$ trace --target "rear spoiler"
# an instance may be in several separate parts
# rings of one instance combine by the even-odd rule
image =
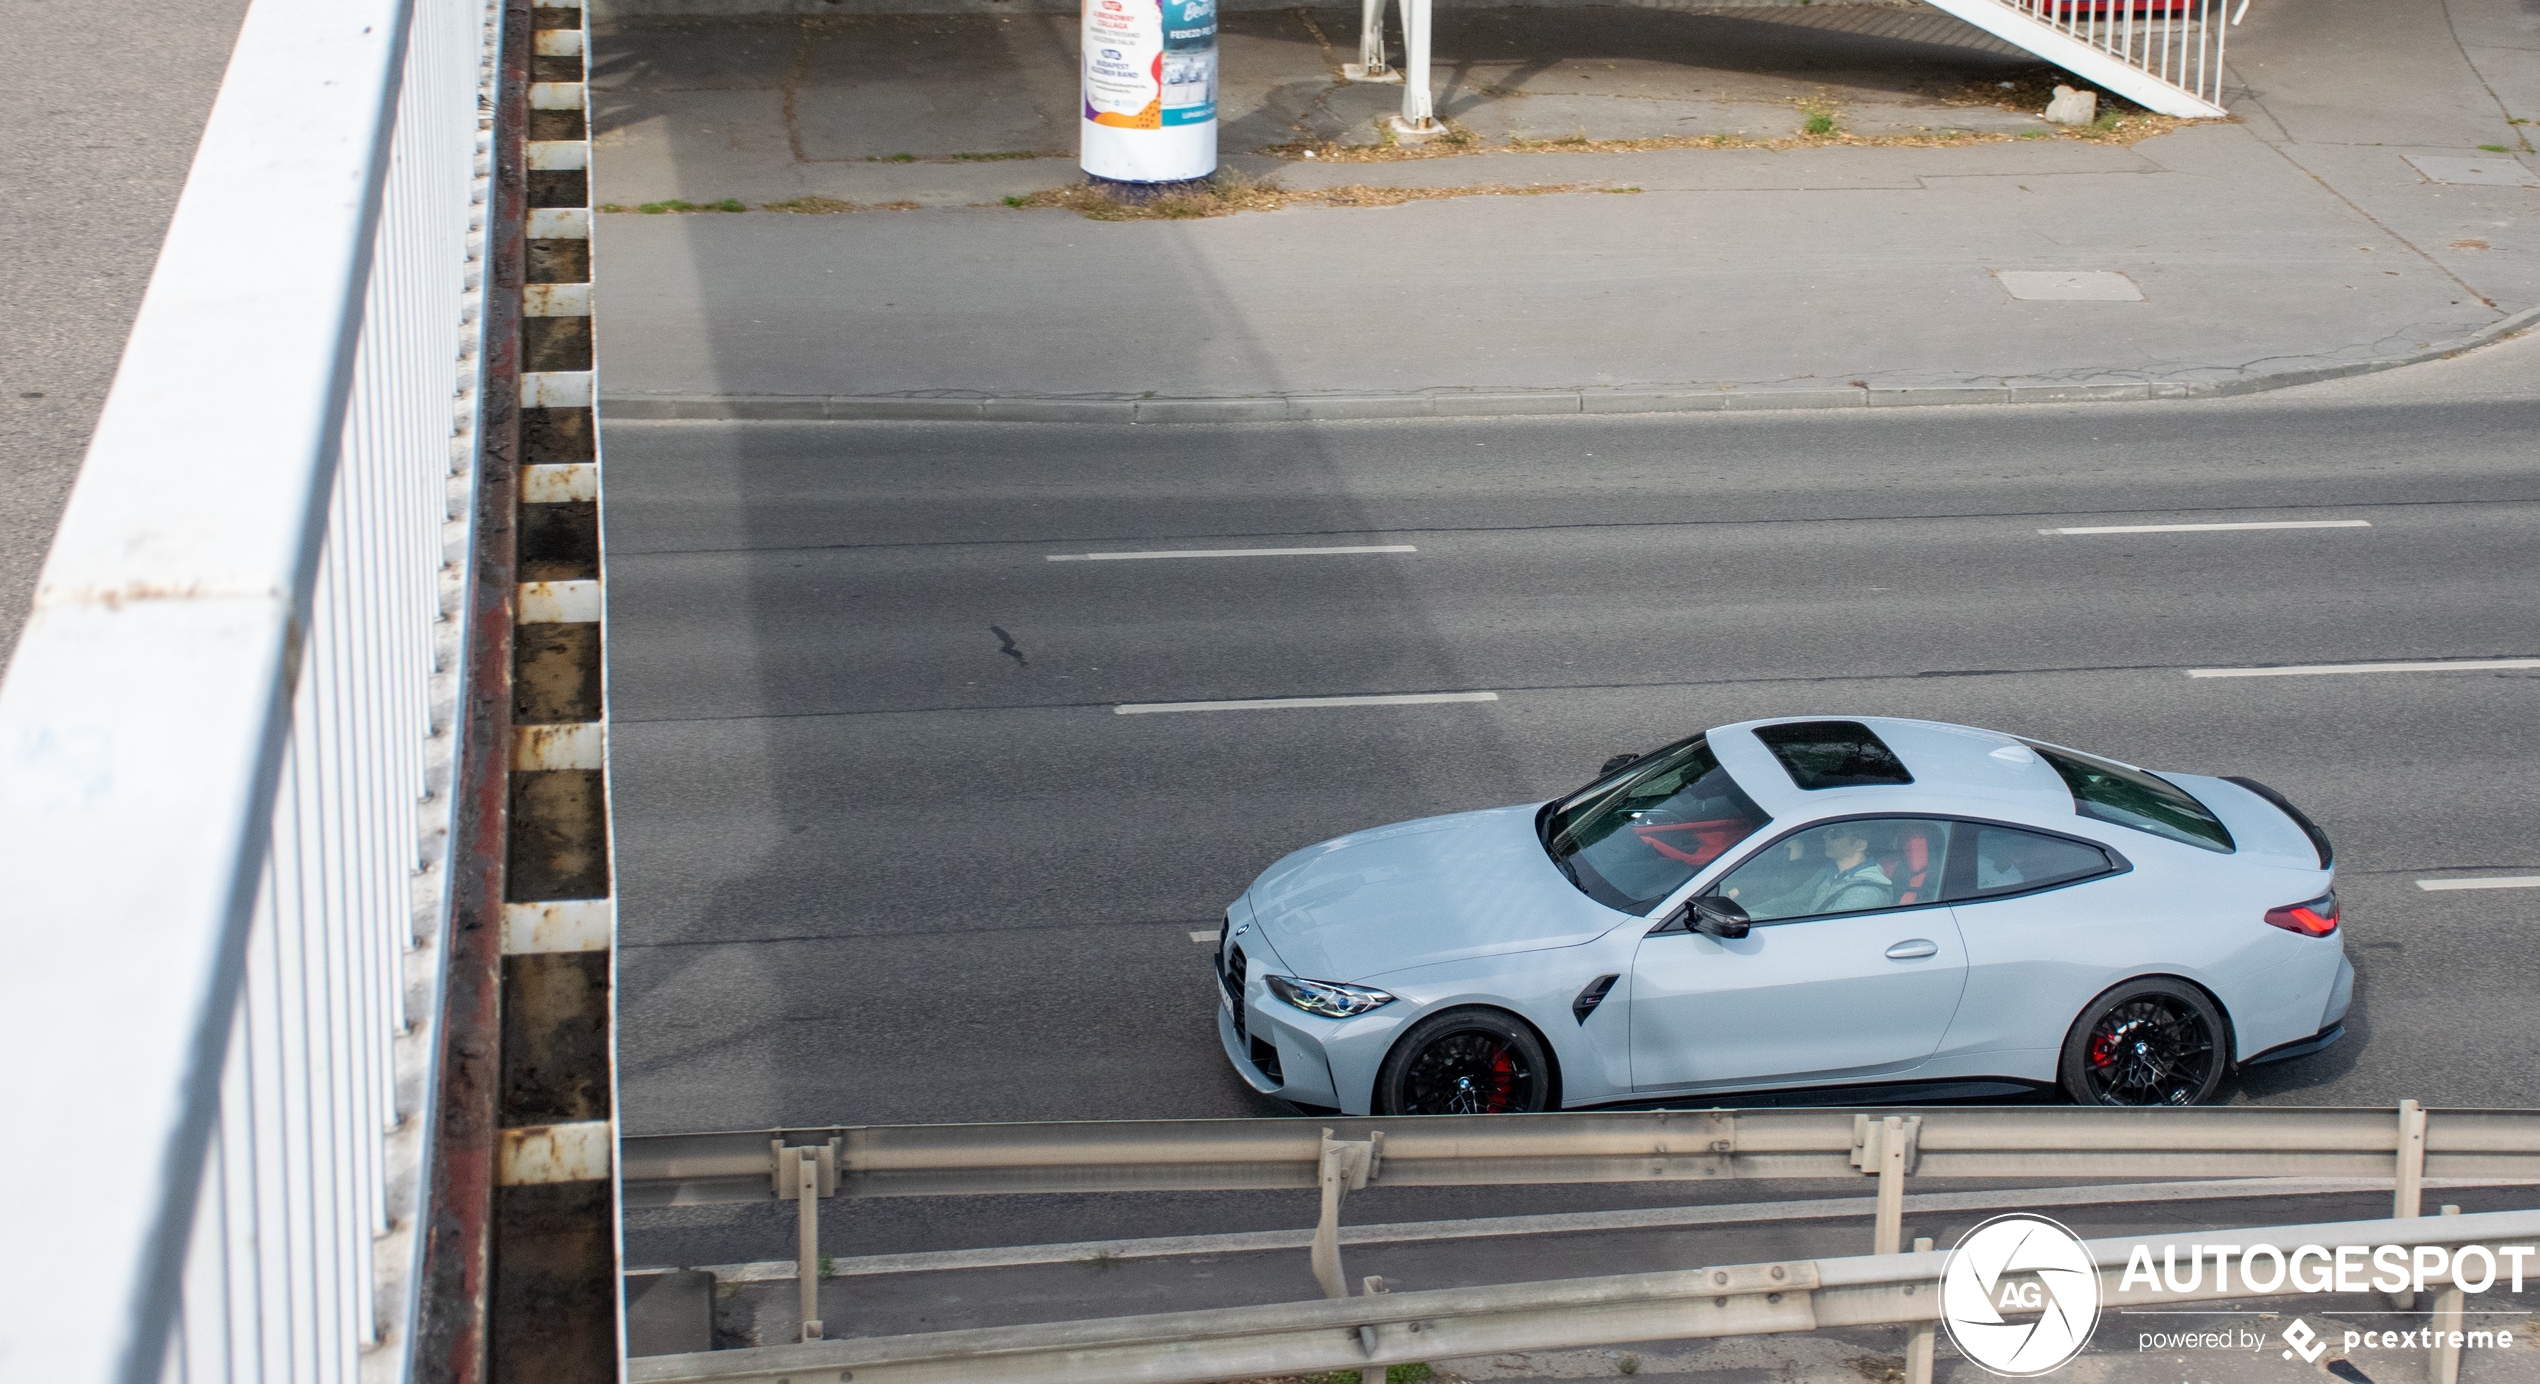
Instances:
[[[2253,779],[2240,776],[2226,776],[2223,780],[2255,793],[2275,806],[2300,828],[2314,846],[2321,869],[2328,869],[2334,865],[2333,845],[2323,830],[2281,793]]]

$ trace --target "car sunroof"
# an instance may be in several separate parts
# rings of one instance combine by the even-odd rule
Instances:
[[[1847,721],[1815,721],[1763,726],[1754,731],[1803,791],[1849,787],[1909,784],[1915,781],[1892,750],[1864,724]]]

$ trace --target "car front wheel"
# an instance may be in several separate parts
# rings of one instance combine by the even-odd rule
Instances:
[[[1472,1007],[1444,1011],[1419,1022],[1390,1051],[1377,1076],[1373,1105],[1377,1114],[1474,1114],[1542,1111],[1552,1107],[1553,1072],[1542,1042],[1526,1024],[1503,1011]]]
[[[2059,1082],[2071,1098],[2081,1104],[2115,1106],[2180,1106],[2202,1104],[2213,1098],[2228,1068],[2227,1027],[2217,1007],[2199,989],[2182,981],[2143,978],[2116,986],[2086,1006],[2064,1043]]]

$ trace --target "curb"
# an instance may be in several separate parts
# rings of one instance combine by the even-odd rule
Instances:
[[[1455,390],[1169,398],[1122,396],[844,395],[814,396],[668,394],[607,396],[600,400],[612,420],[816,421],[999,421],[1051,423],[1182,424],[1593,414],[1624,414],[2134,401],[2226,397],[2381,372],[2453,356],[2516,334],[2540,321],[2540,307],[2505,318],[2475,333],[2402,356],[2289,369],[2214,382],[2184,383],[2132,381],[2089,384],[1791,388],[1687,385],[1631,389]]]

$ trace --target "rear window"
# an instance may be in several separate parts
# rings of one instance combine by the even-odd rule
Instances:
[[[1548,805],[1538,826],[1547,854],[1579,890],[1608,907],[1643,915],[1722,854],[1766,824],[1766,815],[1719,764],[1705,738],[1696,737],[1640,758],[1564,800]]]
[[[2059,773],[2074,796],[2078,814],[2224,854],[2235,850],[2234,840],[2222,823],[2191,795],[2154,775],[2081,753],[2023,741]]]
[[[1895,754],[1864,724],[1846,721],[1816,721],[1765,726],[1754,730],[1755,737],[1767,746],[1798,787],[1804,790],[1910,784],[1914,780]]]
[[[1975,828],[1971,878],[1951,881],[1950,900],[1961,901],[2026,892],[2107,874],[2116,866],[2101,847],[2064,838],[1990,825]]]

